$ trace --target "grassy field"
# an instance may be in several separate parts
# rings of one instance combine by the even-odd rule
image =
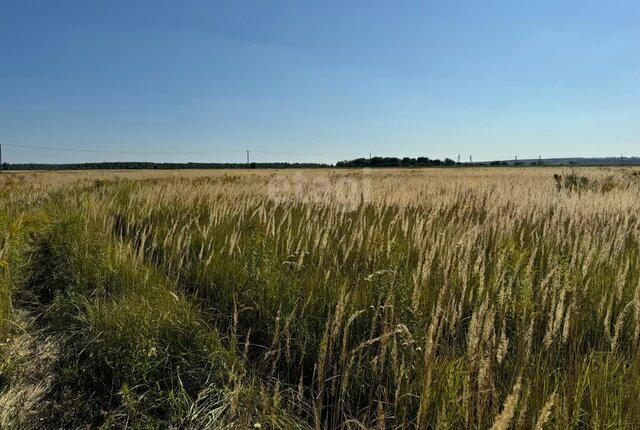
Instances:
[[[640,428],[640,170],[617,168],[582,168],[575,170],[541,168],[487,168],[271,171],[174,171],[7,173],[0,174],[0,428],[262,429],[465,428]]]

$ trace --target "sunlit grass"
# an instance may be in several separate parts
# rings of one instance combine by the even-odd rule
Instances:
[[[7,335],[17,336],[11,312],[23,294],[43,336],[57,336],[57,373],[42,396],[52,426],[92,425],[149,427],[244,428],[258,424],[264,428],[604,428],[632,428],[640,424],[639,340],[640,336],[640,221],[637,215],[640,183],[630,169],[581,169],[582,188],[559,186],[550,169],[521,169],[463,169],[343,171],[283,172],[284,177],[301,185],[288,199],[273,195],[270,183],[280,172],[217,172],[212,175],[135,174],[133,178],[47,176],[49,180],[20,178],[5,184],[4,199],[14,209],[0,213],[0,226],[14,232],[0,241],[0,306]],[[371,192],[348,207],[332,189],[345,178],[366,182]],[[19,370],[6,374],[5,392],[21,378]],[[14,258],[30,270],[7,275]],[[34,221],[15,224],[20,212]],[[324,174],[322,194],[313,184]]]

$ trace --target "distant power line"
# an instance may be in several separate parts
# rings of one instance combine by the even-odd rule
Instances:
[[[81,153],[95,153],[108,154],[131,155],[205,155],[228,154],[239,154],[247,152],[268,155],[301,156],[345,156],[364,155],[361,153],[300,153],[290,152],[239,150],[211,151],[176,152],[156,151],[131,151],[109,150],[81,148],[57,147],[48,146],[30,145],[3,143],[4,146],[26,149],[30,149],[52,151],[57,151]]]
[[[362,156],[367,154],[356,152],[358,153],[294,153],[284,152],[262,151],[250,151],[253,153],[271,155],[279,155],[302,156],[351,156],[358,155]]]
[[[203,155],[212,154],[235,153],[242,153],[242,150],[224,151],[213,151],[191,152],[168,152],[146,151],[126,151],[104,150],[80,148],[67,148],[30,145],[23,145],[3,143],[6,146],[18,148],[43,150],[54,151],[76,152],[83,153],[97,153],[114,154],[137,155]]]

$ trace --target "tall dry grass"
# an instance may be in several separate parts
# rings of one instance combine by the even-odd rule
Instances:
[[[639,354],[640,321],[639,220],[640,177],[630,169],[580,169],[580,187],[564,186],[552,174],[573,174],[545,168],[479,169],[408,170],[273,172],[218,172],[197,177],[138,177],[69,179],[31,184],[42,208],[56,226],[73,211],[84,227],[84,233],[45,228],[47,236],[59,240],[57,255],[43,254],[52,266],[67,270],[50,299],[65,304],[50,311],[62,319],[76,308],[84,331],[98,333],[105,351],[125,352],[121,365],[106,359],[102,366],[122,384],[138,379],[139,364],[148,362],[130,351],[151,349],[144,340],[165,323],[170,326],[155,342],[165,346],[178,342],[185,349],[170,347],[162,364],[152,362],[144,375],[156,384],[155,398],[168,395],[167,387],[157,383],[177,366],[177,357],[203,347],[210,335],[226,360],[212,385],[197,378],[218,365],[204,357],[192,369],[195,386],[184,391],[184,408],[210,418],[207,425],[214,426],[218,411],[254,410],[257,422],[273,416],[272,427],[295,422],[320,428],[633,428],[640,425],[640,391]],[[336,191],[345,178],[367,186],[367,191],[348,206]],[[152,406],[120,396],[119,414],[154,414]],[[90,232],[98,233],[97,250],[73,255],[71,234],[80,234],[80,243],[89,242]],[[296,185],[274,196],[272,182],[284,178]],[[162,286],[162,301],[143,286],[147,281]],[[27,199],[24,184],[14,184],[16,201]],[[172,293],[189,309],[170,305]],[[188,413],[177,408],[173,420],[184,420]],[[112,255],[121,257],[103,257],[89,264],[93,255]],[[133,399],[149,391],[129,393]],[[113,279],[112,271],[127,273]],[[32,288],[47,284],[41,278]]]

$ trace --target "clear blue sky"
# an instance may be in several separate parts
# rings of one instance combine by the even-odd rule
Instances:
[[[0,143],[147,152],[256,151],[339,155],[279,155],[254,153],[253,160],[332,161],[367,154],[440,157],[475,156],[473,160],[563,156],[640,155],[640,5],[639,1],[455,1],[300,1],[55,1],[3,0],[0,6]],[[53,152],[4,147],[5,162],[73,162],[103,160],[202,161],[243,161],[244,153],[197,155],[144,155]]]

